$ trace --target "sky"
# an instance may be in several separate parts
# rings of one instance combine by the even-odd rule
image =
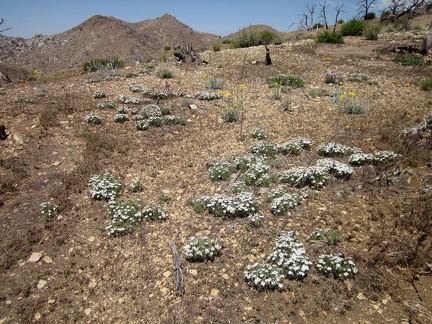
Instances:
[[[144,20],[157,18],[167,13],[196,31],[216,34],[222,36],[226,36],[250,25],[263,24],[270,26],[281,32],[299,29],[298,23],[301,18],[301,14],[306,11],[306,3],[317,4],[316,16],[320,8],[318,4],[325,0],[296,1],[282,0],[221,0],[215,1],[169,0],[46,0],[0,0],[0,21],[3,17],[4,21],[0,29],[12,28],[1,33],[7,36],[30,38],[36,34],[51,35],[64,32],[80,24],[94,15],[112,16],[127,22],[138,22]],[[358,14],[358,0],[343,1],[331,0],[326,0],[328,5],[327,12],[329,24],[333,24],[336,6],[342,4],[344,12],[339,15],[339,19],[349,20]],[[382,8],[386,0],[380,0]]]

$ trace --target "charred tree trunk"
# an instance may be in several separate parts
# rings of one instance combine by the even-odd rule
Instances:
[[[267,46],[265,46],[266,50],[266,65],[272,65],[271,56],[270,57],[270,52]]]

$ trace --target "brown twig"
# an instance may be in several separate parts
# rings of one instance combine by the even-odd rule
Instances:
[[[178,296],[180,296],[184,295],[184,280],[183,275],[180,258],[177,251],[176,247],[173,241],[170,241],[169,244],[172,251],[175,264],[174,272],[173,276],[176,284],[176,292]]]

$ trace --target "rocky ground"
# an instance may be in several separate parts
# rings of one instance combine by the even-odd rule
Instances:
[[[235,323],[331,323],[335,322],[376,323],[386,322],[427,323],[432,321],[431,240],[431,139],[428,131],[406,139],[398,135],[405,129],[417,125],[431,113],[431,92],[420,90],[420,81],[431,76],[431,67],[405,66],[398,63],[392,49],[395,44],[417,44],[416,35],[384,35],[377,42],[347,37],[345,45],[318,45],[309,39],[269,47],[274,65],[259,64],[265,57],[264,47],[201,53],[208,65],[177,65],[172,61],[137,65],[120,70],[78,75],[71,70],[58,75],[39,77],[25,84],[6,84],[1,90],[0,115],[9,137],[1,142],[0,181],[1,270],[0,323],[55,322]],[[208,161],[224,159],[237,152],[250,152],[250,147],[258,142],[250,133],[259,127],[266,131],[268,143],[281,144],[300,135],[313,141],[311,149],[296,156],[279,156],[272,163],[272,170],[278,174],[293,167],[314,165],[321,157],[316,153],[319,145],[331,142],[359,148],[367,154],[390,150],[401,156],[388,164],[358,166],[349,180],[331,178],[322,190],[310,190],[310,195],[288,215],[274,216],[263,193],[281,185],[277,181],[268,188],[248,187],[260,203],[259,213],[264,216],[263,227],[251,228],[246,218],[223,218],[195,211],[186,201],[207,194],[229,194],[226,189],[234,175],[224,181],[210,181],[208,174]],[[305,280],[284,280],[282,290],[258,291],[244,281],[244,271],[249,264],[266,261],[278,236],[294,230],[314,265]],[[123,182],[122,199],[140,199],[142,207],[156,202],[168,210],[170,218],[162,222],[142,221],[131,234],[119,237],[108,236],[106,228],[110,220],[106,202],[92,199],[88,182],[93,175],[109,172]],[[131,85],[173,95],[158,102],[186,121],[185,125],[168,125],[137,131],[131,114],[127,123],[115,123],[113,110],[96,108],[105,99],[117,102],[120,94],[155,101],[155,96],[130,92]],[[212,261],[199,263],[187,261],[183,249],[189,236],[205,235],[224,240],[223,252]],[[345,281],[320,274],[315,266],[320,254],[341,253],[352,258],[359,273]],[[276,100],[266,78],[288,72],[305,80],[305,86],[284,93]],[[335,102],[341,92],[354,94],[367,110],[363,115],[344,114]],[[340,240],[337,245],[314,244],[306,239],[318,226],[340,232]],[[212,78],[224,80],[223,99],[208,101],[196,99],[197,91],[207,91]],[[220,120],[227,103],[226,91],[243,112],[243,122],[227,123]],[[184,275],[184,294],[177,295],[171,241],[177,246]],[[42,217],[40,204],[52,200],[60,207],[60,212],[50,219]],[[345,77],[344,86],[325,83],[325,70]],[[93,111],[104,119],[101,125],[88,124],[84,118]],[[128,187],[134,177],[142,179],[143,191],[132,192]],[[168,79],[159,78],[161,70],[169,70],[174,76]],[[93,98],[96,90],[104,91],[108,98]],[[145,105],[119,104],[140,110]],[[348,155],[338,161],[348,164]]]

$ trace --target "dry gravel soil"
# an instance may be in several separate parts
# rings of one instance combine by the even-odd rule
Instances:
[[[376,42],[347,37],[345,45],[318,45],[309,39],[270,47],[273,66],[255,64],[265,58],[265,47],[201,53],[208,65],[176,65],[170,62],[129,67],[118,71],[82,75],[71,71],[40,77],[26,84],[6,84],[1,89],[0,119],[10,136],[0,143],[0,227],[0,323],[59,322],[130,323],[432,323],[431,232],[431,134],[407,140],[398,136],[403,129],[416,125],[432,112],[431,92],[419,89],[420,80],[432,77],[432,67],[401,66],[391,50],[395,44],[411,44],[419,41],[411,36],[388,34]],[[288,216],[273,216],[263,197],[264,188],[249,188],[261,202],[260,214],[266,216],[262,228],[250,228],[245,219],[225,219],[194,211],[186,202],[188,198],[224,193],[229,181],[211,182],[205,164],[238,152],[248,152],[251,145],[258,141],[249,135],[259,126],[268,134],[267,141],[279,144],[301,135],[313,141],[312,149],[294,157],[280,156],[275,172],[293,167],[313,165],[319,157],[316,149],[320,144],[333,142],[360,148],[368,154],[389,149],[401,154],[401,159],[386,165],[357,167],[350,180],[331,179],[324,189],[316,191]],[[314,267],[303,281],[285,280],[283,290],[259,292],[243,281],[246,265],[265,261],[278,235],[288,231],[296,231],[299,241],[305,244],[308,256],[315,262],[322,253],[342,253],[353,258],[359,270],[355,278],[342,281],[323,276]],[[226,89],[243,108],[243,124],[221,122],[223,100],[205,101],[175,96],[158,103],[171,108],[172,114],[187,119],[186,125],[155,127],[139,132],[131,120],[121,125],[113,121],[114,111],[95,108],[104,100],[116,101],[119,95],[138,96],[129,90],[131,84],[158,91],[183,91],[192,97],[199,91],[208,90],[209,76],[223,78]],[[118,238],[109,237],[105,229],[110,219],[106,203],[90,198],[88,180],[92,175],[110,172],[123,181],[123,199],[140,199],[143,206],[155,202],[166,207],[171,217],[163,222],[141,222],[133,233]],[[338,86],[323,82],[326,69],[348,77],[354,73],[366,75],[371,82],[345,81],[345,89],[358,94],[367,110],[361,115],[345,115],[333,102],[332,95]],[[191,263],[184,258],[183,246],[192,235],[207,235],[224,240],[222,255],[209,262]],[[265,78],[289,71],[305,80],[305,86],[282,94],[281,100],[274,100]],[[335,246],[318,246],[305,240],[316,227],[338,229],[342,240]],[[184,276],[184,295],[177,296],[173,279],[174,263],[169,241],[174,241],[180,255]],[[41,216],[40,204],[52,199],[60,205],[60,212],[54,219],[46,220]],[[142,179],[144,190],[134,194],[126,186],[137,176]],[[87,124],[83,119],[91,112],[97,112],[104,120],[102,125]],[[163,69],[171,70],[174,78],[160,79],[154,72]],[[104,90],[107,99],[93,99],[94,90]],[[17,98],[36,97],[36,103],[16,102]],[[317,87],[329,95],[312,96]],[[189,109],[192,100],[198,109]],[[114,74],[110,81],[102,77]]]

